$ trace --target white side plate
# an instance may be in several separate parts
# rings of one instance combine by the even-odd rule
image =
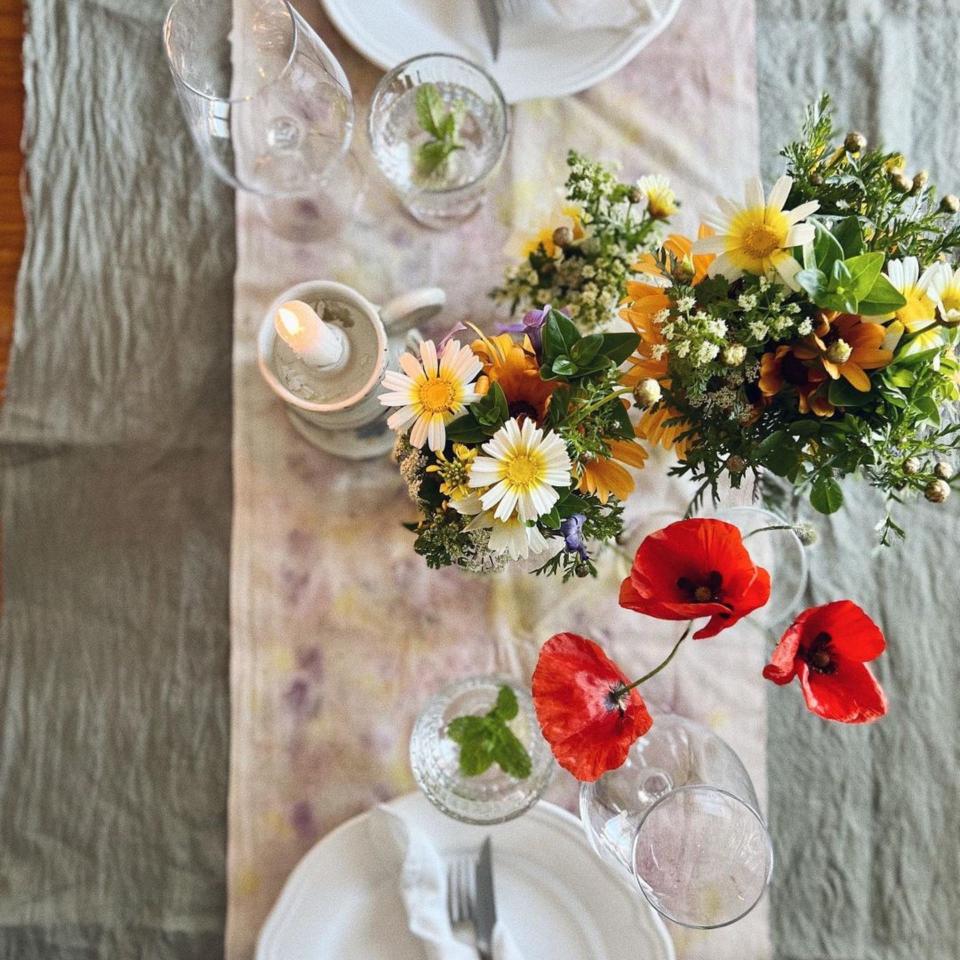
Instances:
[[[488,833],[493,836],[498,910],[527,960],[676,960],[664,925],[645,903],[641,894],[607,868],[589,849],[578,820],[559,808],[543,801],[519,819],[491,828],[465,826],[438,813],[419,792],[392,801],[391,807],[428,834],[442,854],[475,850]],[[408,932],[396,874],[384,864],[391,862],[370,841],[366,812],[342,825],[317,843],[294,869],[261,932],[255,960],[424,960],[423,945]]]
[[[498,82],[508,103],[539,97],[561,97],[588,88],[625,65],[669,24],[682,0],[647,0],[629,28],[615,29],[577,24],[575,29],[541,0],[530,4],[531,12],[523,17],[501,19],[501,50],[498,60],[493,62],[475,0],[322,0],[328,16],[347,41],[367,59],[386,70],[420,53],[456,53],[484,67]]]

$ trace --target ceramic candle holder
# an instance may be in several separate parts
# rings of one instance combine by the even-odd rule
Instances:
[[[258,339],[258,363],[265,381],[283,402],[293,426],[309,442],[327,452],[348,459],[366,459],[386,455],[394,444],[394,433],[385,426],[390,412],[377,399],[383,374],[406,348],[417,346],[422,339],[416,327],[440,311],[445,303],[445,293],[437,288],[422,288],[402,295],[379,308],[348,285],[320,280],[300,283],[282,292],[272,303],[263,319]],[[332,368],[310,368],[276,335],[275,316],[280,305],[296,299],[315,307],[322,302],[324,321],[337,325],[348,341],[347,362]]]

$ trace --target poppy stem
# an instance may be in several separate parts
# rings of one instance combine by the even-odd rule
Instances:
[[[786,530],[795,531],[796,527],[792,524],[778,524],[756,529],[746,534],[742,537],[742,541],[745,541],[756,534],[767,532],[782,530]]]
[[[653,677],[665,668],[672,660],[683,642],[689,635],[693,625],[693,621],[691,621],[666,658],[656,667],[652,670],[621,690],[621,695],[626,693],[642,684]]]

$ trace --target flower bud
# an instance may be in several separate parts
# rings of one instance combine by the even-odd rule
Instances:
[[[902,170],[894,170],[887,176],[892,187],[897,191],[905,194],[911,192],[913,185],[912,180],[906,176]]]
[[[642,189],[635,185],[629,188],[628,199],[630,203],[637,204],[643,201],[646,195]]]
[[[732,474],[743,474],[747,468],[747,463],[744,458],[738,455],[733,455],[728,458],[726,464],[727,470]]]
[[[822,175],[818,173],[812,173],[809,178],[811,184],[815,186],[819,186],[823,184],[824,181]]]
[[[853,351],[851,346],[847,342],[842,339],[838,339],[827,348],[826,355],[827,359],[832,363],[842,365],[849,361]]]
[[[553,243],[558,247],[562,249],[570,245],[573,240],[573,234],[569,227],[565,226],[560,226],[554,230],[552,237]]]
[[[847,135],[844,141],[844,149],[849,153],[859,153],[863,151],[867,144],[866,137],[861,133],[857,131],[850,131]]]
[[[940,211],[945,213],[954,214],[960,211],[960,198],[952,194],[942,196],[939,207]]]
[[[901,467],[904,474],[909,476],[917,474],[921,468],[921,464],[918,458],[914,457],[909,457],[903,461]]]
[[[729,345],[724,349],[722,357],[725,364],[732,367],[738,366],[742,364],[746,358],[747,351],[744,345],[735,343]]]
[[[652,406],[660,400],[662,392],[659,382],[651,377],[638,382],[633,391],[634,398],[638,406],[645,408]]]
[[[942,479],[935,479],[928,484],[924,491],[924,495],[928,501],[935,503],[942,503],[949,497],[951,490],[950,486]]]
[[[929,178],[929,173],[925,170],[920,170],[914,175],[911,186],[911,193],[915,195],[920,193],[926,185]]]
[[[579,578],[584,578],[590,575],[590,567],[585,563],[577,563],[574,569],[575,575]]]
[[[803,546],[811,546],[818,542],[819,535],[816,529],[813,525],[806,523],[799,523],[794,526],[794,531],[797,537]]]
[[[934,467],[934,473],[937,478],[945,481],[949,481],[953,475],[953,469],[952,465],[944,461],[938,461]]]

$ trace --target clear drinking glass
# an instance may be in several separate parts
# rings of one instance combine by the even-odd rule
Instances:
[[[448,816],[463,822],[475,824],[495,824],[515,818],[530,808],[543,794],[553,774],[554,762],[549,746],[541,735],[532,700],[528,691],[507,677],[492,675],[460,680],[443,689],[428,702],[416,721],[411,738],[410,757],[414,779],[432,804]],[[532,771],[529,777],[519,780],[505,773],[495,763],[480,776],[466,777],[459,770],[459,746],[446,735],[447,724],[456,717],[471,714],[486,714],[495,703],[499,687],[510,686],[516,695],[519,708],[518,716],[508,725],[527,750],[532,762]]]
[[[354,183],[356,173],[345,161],[352,135],[355,114],[349,83],[338,61],[309,25],[286,0],[175,0],[168,12],[163,31],[165,49],[183,111],[203,160],[224,180],[235,187],[270,199],[264,204],[269,218],[296,220],[323,219],[344,203],[344,184],[339,184],[336,194],[326,189],[334,174],[346,173]]]
[[[703,515],[730,523],[739,528],[745,540],[745,545],[755,563],[768,570],[771,576],[771,595],[767,604],[750,615],[750,620],[764,627],[774,628],[798,612],[808,580],[808,563],[807,550],[788,521],[763,507],[739,506],[719,509]]]
[[[724,741],[699,724],[670,714],[657,716],[649,733],[634,744],[623,766],[580,788],[580,817],[593,849],[605,860],[633,876],[648,902],[667,919],[685,926],[704,928],[724,926],[744,917],[757,904],[769,881],[773,860],[772,846],[750,778],[737,755]]]
[[[367,126],[375,160],[410,215],[425,225],[440,229],[458,224],[473,215],[482,205],[488,186],[498,170],[504,155],[508,136],[508,115],[506,103],[496,82],[482,69],[457,55],[431,54],[407,60],[385,75],[375,89]],[[421,126],[416,109],[417,89],[427,83],[434,84],[447,112],[459,102],[464,112],[458,135],[462,148],[455,151],[435,171],[423,175],[418,168],[419,148],[432,138]]]

